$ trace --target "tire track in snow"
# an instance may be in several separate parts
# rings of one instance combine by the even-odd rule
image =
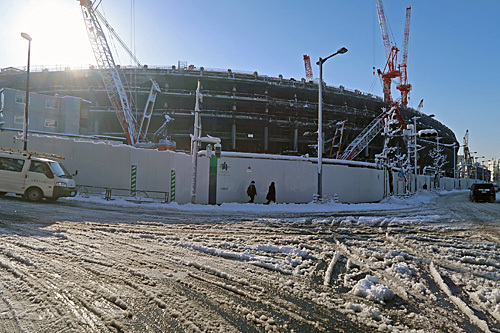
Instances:
[[[489,333],[491,332],[487,324],[484,320],[479,319],[474,313],[470,307],[468,307],[466,303],[456,296],[452,294],[451,290],[444,281],[441,275],[436,268],[433,262],[431,262],[429,268],[430,266],[430,271],[432,276],[441,289],[452,301],[471,321],[473,323],[478,327],[484,332]]]
[[[150,292],[145,289],[146,288],[140,287],[136,284],[135,284],[133,285],[132,285],[135,289],[146,295],[148,295]],[[135,272],[130,272],[130,269],[126,269],[127,265],[130,265],[130,262],[128,262],[122,261],[120,265],[121,265],[122,268],[125,267],[124,271],[129,271],[129,273],[133,273]],[[187,323],[189,322],[190,324],[188,325],[192,328],[196,327],[192,325],[194,325],[195,324],[191,321],[184,321]],[[183,305],[178,307],[179,308],[186,308],[186,304]],[[141,274],[136,273],[132,275],[138,275],[140,276]],[[134,259],[135,262],[135,260],[139,261],[140,259],[138,258],[136,259]],[[140,251],[136,251],[136,252],[138,255]],[[149,296],[152,299],[155,297]]]

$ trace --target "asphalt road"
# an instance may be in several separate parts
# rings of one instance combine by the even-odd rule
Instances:
[[[62,200],[56,203],[29,203],[14,197],[0,197],[0,332],[311,332],[409,331],[413,329],[429,332],[500,332],[500,203],[470,203],[465,192],[436,197],[433,202],[394,210],[383,209],[315,214],[269,214],[196,212],[173,209],[153,209],[145,205],[123,207]],[[377,285],[366,295],[356,291],[369,275],[377,278]],[[391,289],[393,297],[378,298],[376,291]]]

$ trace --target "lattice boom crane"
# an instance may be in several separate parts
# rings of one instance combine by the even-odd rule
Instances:
[[[132,113],[130,105],[122,82],[120,77],[108,43],[102,28],[96,16],[96,9],[92,7],[92,1],[88,0],[76,0],[80,3],[84,20],[89,38],[94,54],[99,69],[111,103],[127,139],[128,142],[131,146],[136,144],[139,136],[136,121]]]

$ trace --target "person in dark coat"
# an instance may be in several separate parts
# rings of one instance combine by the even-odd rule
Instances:
[[[255,181],[251,181],[251,182],[247,189],[247,194],[250,198],[249,203],[253,203],[254,201],[254,199],[257,194],[255,185]]]
[[[276,195],[275,184],[276,183],[272,182],[269,187],[269,189],[266,198],[268,200],[266,204],[269,204],[271,201],[275,203],[276,201]]]

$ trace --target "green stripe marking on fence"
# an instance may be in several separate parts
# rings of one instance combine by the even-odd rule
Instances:
[[[175,202],[175,193],[176,173],[175,169],[171,169],[171,180],[170,187],[171,185],[170,192],[170,202]]]
[[[131,165],[131,190],[130,194],[134,196],[136,196],[136,190],[137,172],[137,165]]]

